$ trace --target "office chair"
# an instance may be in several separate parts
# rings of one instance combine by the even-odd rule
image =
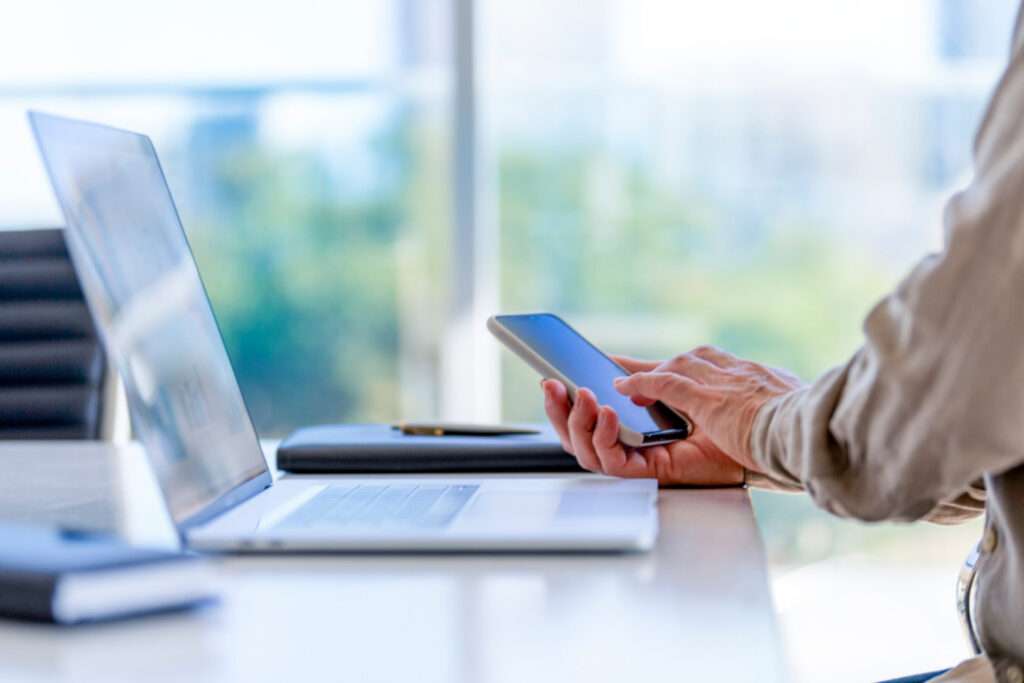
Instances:
[[[108,364],[66,247],[62,229],[36,229],[32,230],[0,231],[0,440],[21,439],[108,439],[113,429],[113,392],[116,382]]]

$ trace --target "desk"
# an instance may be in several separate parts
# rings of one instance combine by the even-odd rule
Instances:
[[[162,681],[187,682],[224,681],[402,681],[459,683],[557,681],[776,681],[789,679],[768,586],[764,552],[747,493],[741,489],[662,491],[659,501],[661,532],[655,551],[647,555],[407,556],[288,556],[230,557],[220,560],[223,601],[218,607],[133,621],[68,629],[0,620],[0,681]],[[133,540],[157,544],[173,542],[173,532],[139,447],[73,443],[32,445],[0,444],[0,518],[72,520],[91,527],[115,529]]]

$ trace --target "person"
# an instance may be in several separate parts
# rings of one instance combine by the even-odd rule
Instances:
[[[805,492],[829,513],[869,521],[882,520],[956,522],[987,512],[985,530],[975,556],[963,572],[962,607],[979,655],[940,675],[926,674],[903,680],[1024,683],[1024,41],[1019,9],[1009,63],[994,92],[974,141],[974,180],[949,200],[944,214],[945,238],[942,250],[923,259],[865,318],[863,345],[845,362],[806,385],[787,372],[742,359],[707,345],[661,362],[616,358],[631,375],[617,381],[616,388],[642,405],[658,400],[689,416],[696,429],[688,440],[637,450],[618,443],[618,419],[611,407],[598,405],[593,393],[582,388],[572,403],[559,381],[543,381],[546,413],[566,448],[586,470],[624,477],[654,477],[666,484],[748,484]]]

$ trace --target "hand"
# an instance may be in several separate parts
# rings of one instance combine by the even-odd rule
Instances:
[[[761,407],[775,397],[792,392],[801,386],[800,380],[788,372],[773,369],[742,359],[710,346],[703,346],[651,368],[647,367],[615,382],[616,389],[642,406],[659,401],[684,414],[718,447],[747,469],[757,470],[751,452],[750,440],[754,422]]]
[[[575,404],[571,404],[565,386],[556,380],[547,380],[542,383],[545,395],[545,410],[566,451],[575,455],[581,467],[590,471],[625,477],[657,478],[662,484],[731,485],[742,483],[744,475],[742,466],[724,452],[696,425],[694,433],[686,440],[638,449],[623,446],[618,440],[619,426],[617,414],[609,406],[599,406],[594,394],[587,389],[579,390]],[[659,367],[660,363],[639,361],[623,357],[613,357],[617,362],[630,372],[652,371]]]

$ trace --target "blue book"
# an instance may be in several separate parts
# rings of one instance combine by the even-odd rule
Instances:
[[[68,624],[104,620],[187,607],[211,601],[214,597],[211,571],[206,562],[194,555],[133,547],[111,536],[49,528],[0,524],[0,616]]]

